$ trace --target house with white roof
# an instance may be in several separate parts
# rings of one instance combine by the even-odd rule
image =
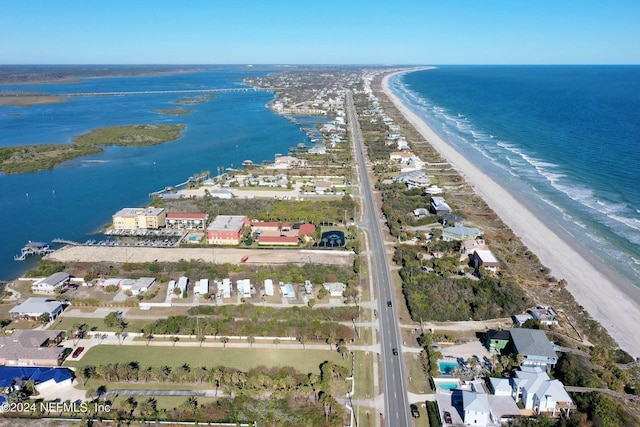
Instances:
[[[220,293],[220,297],[223,298],[230,298],[231,296],[231,282],[229,278],[224,278],[222,282],[218,284],[218,289]]]
[[[497,273],[500,264],[494,254],[487,248],[483,249],[478,249],[474,250],[471,256],[475,269],[477,270],[481,267],[485,268],[493,273]]]
[[[69,284],[71,277],[68,273],[64,272],[57,272],[47,277],[42,279],[35,282],[31,286],[33,293],[53,295],[58,289],[63,289],[65,285]]]
[[[64,310],[64,306],[62,303],[42,297],[30,297],[20,304],[10,310],[9,313],[12,320],[28,319],[32,320],[36,320],[44,314],[48,314],[51,320],[55,319]]]
[[[463,390],[462,393],[462,408],[464,413],[463,418],[465,425],[476,426],[487,426],[491,421],[491,410],[488,399],[487,394]]]
[[[197,281],[194,287],[194,294],[197,295],[201,296],[207,294],[209,294],[209,279],[201,279]]]
[[[552,380],[542,368],[538,367],[529,367],[523,366],[520,370],[515,372],[515,378],[511,379],[513,394],[516,401],[521,401],[525,409],[530,409],[534,410],[536,414],[549,413],[554,417],[557,411],[565,410],[568,417],[570,409],[573,407],[573,402],[562,383],[556,379]]]
[[[236,285],[238,294],[241,298],[250,298],[251,296],[251,286],[250,279],[240,279],[236,281]]]
[[[264,282],[264,294],[268,296],[272,296],[274,295],[274,291],[273,280],[271,279],[265,279]]]

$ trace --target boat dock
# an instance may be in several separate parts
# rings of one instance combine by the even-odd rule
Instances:
[[[53,252],[54,250],[50,248],[50,244],[43,242],[35,242],[29,241],[21,250],[21,254],[14,257],[14,261],[23,261],[27,259],[27,257],[34,255],[46,255]]]

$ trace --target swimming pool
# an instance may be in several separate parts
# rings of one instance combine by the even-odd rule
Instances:
[[[442,382],[444,383],[438,383],[438,386],[443,389],[447,389],[450,390],[459,388],[457,383],[448,383]]]
[[[450,375],[453,370],[456,369],[461,369],[461,365],[456,362],[442,360],[438,362],[439,369],[441,373],[446,375]]]

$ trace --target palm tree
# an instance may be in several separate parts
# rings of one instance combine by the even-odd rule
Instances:
[[[174,348],[177,342],[178,342],[180,338],[177,336],[172,336],[171,339],[173,342],[173,346]]]
[[[250,336],[247,337],[247,341],[249,342],[251,349],[252,347],[252,346],[255,341],[255,337],[250,335]]]
[[[280,343],[282,341],[278,338],[275,338],[273,341],[273,342],[276,346],[277,348]]]
[[[198,339],[200,343],[200,347],[202,347],[203,342],[206,340],[206,336],[201,334],[199,336],[198,334]]]
[[[229,342],[229,338],[225,336],[223,337],[221,337],[220,340],[223,344],[223,347],[226,348],[226,344]]]

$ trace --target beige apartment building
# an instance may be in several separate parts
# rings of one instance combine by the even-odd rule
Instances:
[[[157,229],[165,226],[167,215],[165,208],[157,208],[149,207],[147,208],[124,208],[117,212],[112,216],[114,229],[119,230],[146,229]]]

